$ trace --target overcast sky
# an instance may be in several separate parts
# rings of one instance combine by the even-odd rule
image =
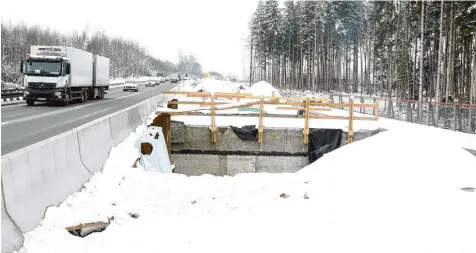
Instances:
[[[47,0],[40,1],[34,0],[7,0],[2,2],[1,10],[2,22],[11,22],[23,21],[28,24],[36,24],[65,32],[80,31],[88,27],[89,31],[104,30],[108,35],[119,36],[137,41],[156,57],[176,62],[179,49],[189,52],[193,52],[199,60],[204,71],[214,70],[226,74],[233,72],[241,77],[243,70],[243,54],[245,42],[241,38],[248,35],[248,23],[257,4],[258,0],[123,0],[110,1],[100,0],[83,0],[79,1]]]

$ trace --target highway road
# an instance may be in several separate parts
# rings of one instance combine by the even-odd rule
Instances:
[[[91,100],[84,103],[75,103],[68,106],[56,106],[38,102],[33,106],[27,106],[26,102],[17,105],[1,106],[1,155],[7,154],[19,149],[44,140],[80,126],[94,120],[132,106],[156,95],[160,95],[165,90],[173,88],[176,84],[168,83],[164,83],[154,87],[145,87],[145,85],[141,85],[138,92],[125,92],[120,88],[110,89],[103,100]]]

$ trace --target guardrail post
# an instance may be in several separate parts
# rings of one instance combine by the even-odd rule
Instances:
[[[349,116],[348,133],[348,141],[347,141],[349,144],[353,142],[353,115],[354,103],[354,99],[352,95],[350,98],[349,96]],[[377,117],[378,119],[378,116]]]
[[[472,109],[473,108],[469,107],[469,111],[468,124],[468,132],[471,133],[472,131],[471,127],[472,119]]]
[[[373,116],[376,116],[376,107],[373,107]],[[373,98],[373,103],[376,104],[376,98]]]
[[[216,123],[215,114],[216,116],[215,105],[215,97],[213,93],[212,93],[210,98],[211,100],[210,107],[211,105],[211,128],[210,126],[211,134],[211,141],[212,143],[216,143],[216,129],[217,131]]]
[[[305,107],[305,124],[303,132],[304,134],[304,141],[303,139],[304,144],[308,144],[309,142],[309,137],[308,139],[309,133],[309,127],[310,109],[310,98],[308,97],[306,98]]]
[[[361,107],[360,108],[360,113],[362,113],[366,114],[365,108]],[[363,104],[364,104],[364,99],[361,95],[360,99],[360,103]]]
[[[457,117],[457,109],[456,104],[454,104],[453,109],[454,110],[453,121],[454,121],[453,130],[456,131]]]
[[[237,96],[237,102],[238,104],[240,100],[240,96]],[[237,94],[239,95],[240,93],[240,89],[238,88]]]
[[[259,115],[259,119],[258,136],[258,143],[261,144],[262,142],[263,133],[264,129],[263,122],[264,110],[264,97],[262,94],[260,97]]]

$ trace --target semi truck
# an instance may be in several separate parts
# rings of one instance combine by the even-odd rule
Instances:
[[[90,53],[73,47],[55,46],[31,46],[30,54],[21,64],[21,71],[24,75],[24,100],[26,100],[27,105],[32,106],[36,101],[57,102],[67,105],[73,101],[84,102],[91,99],[103,99],[106,93],[105,90],[109,89],[109,71],[110,61],[108,58]]]
[[[176,83],[181,80],[181,76],[180,73],[172,73],[170,76],[170,80],[172,83]]]

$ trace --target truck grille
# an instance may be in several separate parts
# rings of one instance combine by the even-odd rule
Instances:
[[[49,89],[56,88],[56,83],[45,83],[33,82],[29,82],[28,85],[29,88],[44,89]]]

